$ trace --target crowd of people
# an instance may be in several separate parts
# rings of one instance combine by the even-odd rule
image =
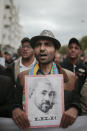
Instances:
[[[12,57],[10,57],[10,53],[6,52],[5,51],[4,57],[5,55],[5,61],[6,65],[4,66],[0,65],[0,117],[8,117],[12,118],[19,128],[27,129],[30,125],[28,118],[26,115],[24,108],[25,101],[24,97],[24,93],[25,75],[38,75],[63,74],[64,80],[64,101],[65,111],[63,115],[61,120],[60,127],[66,128],[68,126],[73,124],[78,116],[79,115],[87,115],[87,66],[86,62],[85,62],[81,59],[83,55],[82,54],[81,46],[79,42],[76,38],[71,38],[68,44],[67,53],[66,58],[63,59],[58,51],[61,45],[59,41],[60,40],[57,40],[52,32],[48,30],[43,30],[40,35],[36,36],[35,36],[30,39],[26,37],[21,40],[21,43],[16,59],[12,59]]]

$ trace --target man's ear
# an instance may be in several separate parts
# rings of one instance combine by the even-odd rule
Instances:
[[[58,53],[59,53],[58,49],[55,49],[55,56],[57,52]]]

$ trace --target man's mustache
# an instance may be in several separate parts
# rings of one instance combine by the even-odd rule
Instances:
[[[41,103],[43,104],[41,105],[45,104],[50,106],[52,104],[48,101],[45,101]]]

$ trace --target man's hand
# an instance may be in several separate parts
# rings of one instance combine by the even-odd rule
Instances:
[[[23,111],[19,108],[15,108],[12,113],[12,115],[13,119],[19,128],[21,128],[25,129],[29,128],[29,124],[30,126],[29,121],[24,111]]]
[[[61,120],[60,127],[66,128],[67,127],[70,125],[72,125],[75,121],[77,117],[78,113],[78,110],[77,109],[72,107],[73,108],[71,108],[64,112],[64,113]]]

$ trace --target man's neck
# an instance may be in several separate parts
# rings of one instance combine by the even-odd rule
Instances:
[[[34,60],[34,55],[33,57],[25,59],[22,58],[22,64],[27,67],[28,67],[32,64]]]
[[[69,58],[68,58],[71,64],[76,65],[78,61],[78,58],[73,58],[75,59]]]
[[[44,74],[48,74],[50,71],[52,67],[53,61],[47,64],[43,64],[39,63],[40,69],[42,70]]]

